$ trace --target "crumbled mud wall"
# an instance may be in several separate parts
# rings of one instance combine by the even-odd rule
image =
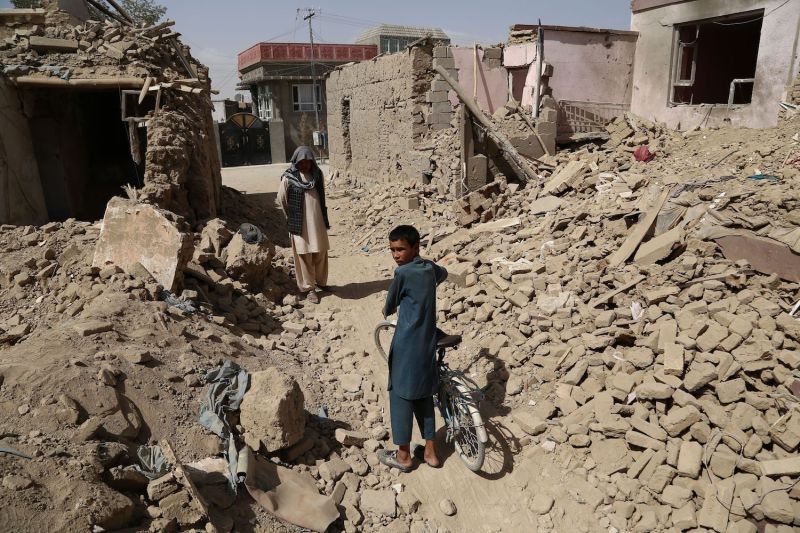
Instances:
[[[430,88],[432,76],[432,49],[422,46],[399,53],[380,57],[370,61],[350,65],[333,71],[327,81],[329,141],[331,164],[335,169],[373,181],[386,181],[389,175],[403,174],[416,177],[422,170],[419,163],[420,159],[414,152],[416,142],[428,129],[425,122],[430,107],[424,96]]]
[[[169,21],[147,28],[136,28],[113,21],[87,21],[81,24],[74,15],[58,9],[58,2],[48,2],[45,10],[31,15],[11,13],[4,25],[14,29],[12,36],[0,42],[0,77],[7,88],[0,88],[0,153],[0,178],[0,200],[0,223],[41,224],[52,218],[80,217],[72,211],[61,217],[48,213],[47,193],[54,193],[47,185],[62,178],[37,163],[36,142],[28,131],[31,118],[19,106],[33,90],[58,103],[61,92],[89,86],[94,90],[118,93],[117,81],[126,89],[140,89],[149,77],[150,91],[160,87],[160,108],[146,110],[142,120],[136,121],[136,133],[146,139],[144,183],[138,197],[196,222],[217,217],[220,206],[221,176],[220,163],[215,141],[208,69],[196,61],[170,28],[174,23]],[[96,188],[90,191],[100,196],[103,203],[113,194],[124,195],[121,186],[110,193]],[[77,139],[83,133],[64,123],[65,132]],[[124,160],[124,167],[129,168],[127,150],[109,155]],[[14,200],[14,187],[25,189],[25,196]],[[136,153],[138,141],[134,139],[130,150]],[[15,161],[26,157],[30,160],[26,165]],[[141,156],[133,156],[133,163],[139,164]],[[140,187],[139,179],[128,183]]]
[[[190,97],[178,97],[175,106],[166,108],[150,120],[148,124],[143,198],[190,220],[201,220],[216,218],[220,201],[221,179],[220,164],[214,141],[210,111],[210,103],[206,98]]]

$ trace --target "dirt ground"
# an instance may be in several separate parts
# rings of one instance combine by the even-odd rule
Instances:
[[[438,471],[423,465],[408,474],[400,474],[396,479],[421,500],[419,514],[450,531],[525,532],[553,530],[553,524],[547,516],[540,524],[538,514],[530,509],[533,496],[551,496],[556,502],[556,514],[562,527],[569,526],[571,531],[605,531],[594,518],[594,509],[605,495],[596,488],[597,482],[567,446],[552,454],[539,447],[528,448],[524,455],[520,444],[504,424],[505,414],[483,411],[484,419],[488,426],[490,441],[483,470],[477,474],[469,471],[454,453],[453,447],[444,443],[443,421],[437,416],[437,435],[444,464]],[[364,373],[377,375],[376,383],[384,406],[384,420],[388,423],[388,397],[385,390],[387,371],[385,364],[374,349],[373,329],[382,318],[381,311],[395,265],[388,252],[367,254],[357,251],[353,243],[356,238],[337,223],[348,217],[347,200],[330,200],[331,223],[330,283],[333,293],[322,298],[318,313],[332,312],[339,320],[353,325],[344,335],[345,346],[355,351],[365,351],[370,355],[365,361],[371,368]],[[261,167],[243,167],[223,170],[223,183],[248,194],[263,195],[265,202],[273,201],[279,182],[279,164]],[[440,511],[439,502],[448,498],[456,505],[457,513],[449,518]],[[308,350],[324,349],[325,338],[317,338]],[[414,440],[421,442],[416,426]],[[355,424],[354,419],[341,421]],[[475,349],[465,345],[461,350]],[[488,401],[481,409],[489,409]]]

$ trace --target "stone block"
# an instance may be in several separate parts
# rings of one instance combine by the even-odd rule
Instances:
[[[547,153],[535,134],[529,134],[527,135],[509,137],[509,141],[520,154],[532,159],[536,159],[541,157]]]
[[[436,113],[448,113],[448,114],[452,112],[452,107],[449,101],[445,100],[446,101],[435,102],[431,104],[430,112],[435,114]]]
[[[730,515],[730,509],[734,497],[735,483],[733,479],[728,479],[717,482],[716,486],[708,485],[707,487],[702,508],[698,515],[698,525],[720,533],[726,532]]]
[[[193,243],[191,234],[180,231],[172,214],[148,204],[142,204],[120,198],[114,198],[107,203],[102,229],[95,250],[92,264],[96,267],[103,268],[113,264],[130,273],[138,263],[145,268],[160,285],[171,291],[177,291],[182,282],[184,269],[192,257]]]
[[[434,59],[449,58],[453,57],[452,52],[449,46],[435,46],[433,49],[433,55]]]
[[[681,407],[673,407],[666,416],[662,417],[660,423],[670,437],[677,437],[696,422],[700,421],[701,417],[699,410],[695,406],[688,405]]]
[[[426,101],[433,104],[440,102],[449,102],[448,91],[443,90],[441,91],[431,91],[427,93],[426,97]]]
[[[475,190],[487,184],[488,166],[488,161],[485,155],[480,154],[470,157],[467,166],[467,176],[468,186],[470,190]]]
[[[262,444],[270,453],[293,445],[300,441],[304,435],[306,417],[304,409],[304,396],[297,382],[290,376],[273,367],[251,374],[250,387],[242,401],[240,409],[240,423],[245,431],[244,440],[252,448],[257,451]]]
[[[727,328],[715,322],[712,322],[703,334],[699,336],[696,340],[698,348],[704,351],[709,352],[715,350],[722,341],[728,337],[729,333]]]
[[[680,376],[683,374],[684,366],[684,347],[676,343],[668,343],[663,346],[664,360],[664,373],[673,376]]]
[[[352,471],[352,467],[349,463],[339,458],[335,457],[323,463],[319,467],[319,473],[321,478],[326,481],[337,481],[347,473]]]
[[[677,469],[679,474],[685,476],[698,479],[702,465],[703,447],[700,443],[692,441],[682,441],[678,459],[678,464]]]
[[[420,206],[419,198],[415,196],[416,197],[401,197],[398,202],[401,209],[408,210],[418,210]]]
[[[733,402],[742,400],[745,390],[745,381],[740,378],[722,382],[721,382],[716,385],[716,393],[720,403],[725,404],[733,403]]]
[[[545,121],[540,119],[536,124],[536,131],[541,135],[557,135],[557,126],[556,122]]]
[[[455,59],[451,56],[449,57],[444,57],[434,58],[434,67],[441,66],[446,69],[452,69],[456,68]]]
[[[360,508],[362,512],[367,512],[374,515],[392,518],[396,517],[396,496],[394,490],[375,490],[369,489],[361,492],[360,503]]]
[[[674,527],[682,531],[696,528],[697,524],[695,505],[691,502],[689,502],[682,507],[672,512],[671,519]]]
[[[663,400],[671,397],[674,389],[667,384],[654,382],[646,382],[637,386],[635,390],[636,397],[640,399]]]
[[[685,376],[683,382],[683,386],[687,391],[694,392],[717,378],[717,371],[714,365],[707,363],[693,363],[690,368],[689,372]]]
[[[625,433],[625,440],[629,445],[641,448],[647,448],[655,450],[663,450],[665,446],[664,442],[652,438],[636,431],[631,430]]]
[[[468,275],[474,271],[472,264],[465,262],[451,264],[446,267],[448,272],[447,280],[459,287],[466,288],[467,286],[466,279]]]

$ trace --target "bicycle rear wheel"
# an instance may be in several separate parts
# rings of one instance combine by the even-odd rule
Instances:
[[[388,361],[389,351],[392,339],[397,325],[391,321],[385,320],[380,322],[379,322],[374,331],[374,342],[377,350],[384,360]]]
[[[478,428],[483,424],[480,415],[467,399],[460,395],[448,395],[447,399],[455,448],[462,461],[471,471],[476,472],[480,470],[483,464],[485,456],[485,444],[480,437]]]

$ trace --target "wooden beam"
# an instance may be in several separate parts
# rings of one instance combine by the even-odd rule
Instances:
[[[122,17],[123,17],[132,24],[136,25],[132,16],[114,0],[106,0],[106,2],[116,9]]]
[[[508,162],[521,181],[526,182],[530,181],[538,182],[538,176],[529,169],[528,164],[503,134],[498,131],[494,125],[477,105],[474,100],[469,98],[464,92],[460,85],[453,79],[441,65],[436,65],[435,70],[451,87],[472,115],[481,125],[486,131],[488,137],[500,148],[502,157]]]
[[[589,302],[589,308],[595,308],[610,301],[616,295],[626,291],[647,278],[643,275],[639,275],[617,288],[607,292]]]
[[[144,85],[145,80],[141,78],[131,77],[108,77],[89,79],[83,79],[75,78],[67,80],[56,77],[44,77],[29,75],[25,75],[10,79],[19,86],[28,87],[73,88],[80,89],[104,89],[108,88],[139,89]]]
[[[87,3],[111,19],[115,20],[125,25],[131,25],[128,21],[121,16],[110,11],[107,7],[96,0],[85,0],[86,4]]]

